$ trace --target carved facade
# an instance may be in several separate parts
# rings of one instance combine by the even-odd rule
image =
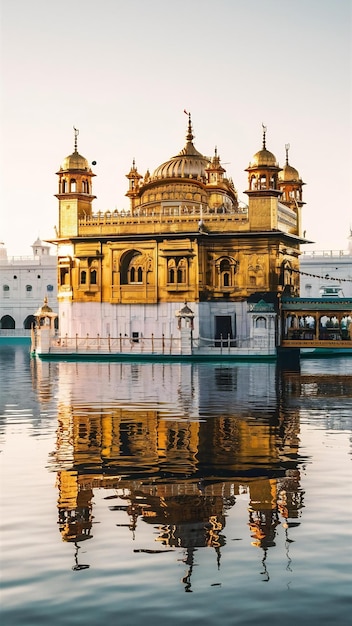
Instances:
[[[248,302],[269,301],[276,307],[277,297],[284,291],[292,295],[299,295],[299,269],[300,244],[305,242],[301,235],[302,182],[297,171],[287,163],[281,168],[273,154],[266,149],[266,131],[264,127],[262,148],[254,155],[248,167],[248,207],[240,204],[232,179],[227,177],[216,150],[212,158],[204,157],[194,146],[191,119],[189,115],[185,147],[175,156],[144,176],[139,173],[134,161],[127,176],[130,211],[94,212],[92,182],[94,174],[87,160],[78,153],[76,131],[74,152],[64,160],[58,172],[59,186],[57,196],[59,203],[58,245],[58,294],[61,335],[74,336],[95,335],[116,337],[171,336],[177,333],[176,312],[187,302],[194,314],[194,335],[214,340],[224,335],[243,341],[250,336]]]

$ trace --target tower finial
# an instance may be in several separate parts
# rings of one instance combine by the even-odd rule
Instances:
[[[263,124],[265,123],[262,123],[263,133],[263,150],[267,149],[266,148],[266,137],[267,127]]]
[[[286,165],[290,164],[289,163],[288,158],[288,153],[290,148],[290,144],[288,143],[289,144],[285,144],[286,156]]]
[[[79,130],[77,129],[73,126],[74,132],[74,151],[77,152],[77,138],[79,134]]]
[[[184,112],[187,116],[188,114],[188,130],[186,138],[188,142],[193,142],[191,141],[195,138],[194,137],[192,130],[191,113],[186,111],[184,108]]]

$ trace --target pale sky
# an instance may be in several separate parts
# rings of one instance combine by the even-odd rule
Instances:
[[[78,151],[91,162],[95,160],[93,186],[95,211],[128,208],[126,177],[134,157],[140,174],[144,175],[183,149],[188,122],[183,109],[191,112],[196,147],[203,155],[212,156],[215,147],[242,200],[246,201],[247,175],[245,168],[262,144],[262,122],[267,126],[267,147],[283,166],[285,161],[285,144],[290,143],[289,163],[297,169],[304,182],[303,230],[315,244],[301,249],[346,249],[352,218],[352,0],[127,0],[1,0],[1,193],[0,238],[11,256],[32,254],[30,246],[39,235],[43,240],[54,237],[54,226],[58,224],[57,178],[56,174],[64,158],[74,151],[73,125],[79,129]]]

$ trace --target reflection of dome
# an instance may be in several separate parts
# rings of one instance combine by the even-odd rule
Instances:
[[[193,138],[191,123],[189,118],[188,133],[186,137],[187,141],[185,146],[178,155],[174,156],[168,161],[157,167],[152,176],[152,178],[172,178],[177,177],[196,178],[206,178],[205,170],[210,164],[210,160],[197,151],[192,142]]]
[[[298,171],[293,167],[288,164],[287,164],[283,167],[282,171],[279,172],[278,177],[280,181],[299,181],[300,179]]]
[[[251,167],[272,166],[277,166],[278,164],[275,155],[269,151],[264,148],[259,151],[254,155],[250,164]]]
[[[88,170],[89,168],[88,161],[75,150],[75,152],[65,158],[60,169],[65,170]]]

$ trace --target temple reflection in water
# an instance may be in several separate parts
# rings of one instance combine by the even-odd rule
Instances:
[[[300,484],[300,469],[303,459],[299,454],[299,411],[285,408],[280,379],[273,364],[240,365],[228,367],[204,364],[145,364],[49,363],[38,361],[32,363],[34,382],[44,402],[52,379],[58,380],[58,388],[50,390],[58,396],[58,423],[56,448],[50,459],[50,468],[57,473],[59,527],[63,540],[78,544],[93,537],[93,496],[96,489],[110,490],[105,499],[112,515],[116,515],[117,526],[128,526],[133,540],[141,523],[151,524],[157,532],[154,545],[144,552],[181,548],[185,550],[188,573],[184,580],[187,590],[196,548],[213,547],[219,566],[222,546],[226,544],[226,522],[228,511],[236,506],[236,498],[248,498],[247,514],[243,520],[249,542],[265,551],[275,545],[276,527],[280,524],[287,528],[299,524],[303,495]]]

